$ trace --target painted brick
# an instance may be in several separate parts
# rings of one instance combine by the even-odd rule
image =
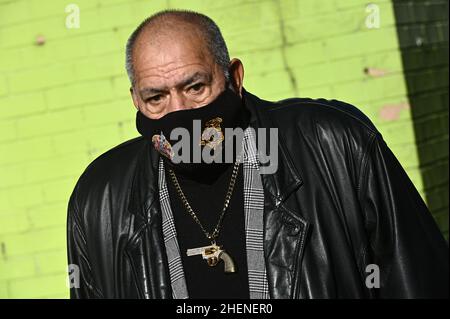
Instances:
[[[0,47],[5,48],[32,45],[35,43],[36,36],[43,35],[49,41],[55,39],[64,37],[70,34],[74,30],[70,30],[65,27],[65,15],[54,17],[42,20],[38,20],[31,22],[27,22],[24,24],[19,24],[4,28],[2,34],[2,42],[0,43]]]
[[[102,78],[106,78],[114,76],[121,76],[122,78],[125,69],[123,63],[124,59],[123,54],[110,54],[104,55],[96,56],[80,60],[76,62],[75,67],[75,74],[77,81],[81,81]]]
[[[133,15],[133,11],[128,3],[125,3],[112,6],[99,6],[99,12],[100,22],[99,26],[105,29],[110,29],[114,27],[117,27],[132,24],[135,22],[135,18]]]
[[[249,75],[248,79],[251,84],[251,86],[256,87],[260,90],[260,97],[270,99],[271,94],[276,92],[280,90],[285,90],[292,87],[289,77],[288,73],[284,71],[274,72],[270,74],[261,75],[257,76]],[[277,86],[273,85],[273,83],[282,83],[284,86],[280,88],[281,85]]]
[[[440,228],[447,240],[448,241],[449,221],[448,206],[447,208],[438,213],[434,215],[434,217],[438,224]]]
[[[26,164],[20,164],[18,165],[14,165],[0,166],[0,176],[3,176],[0,180],[0,188],[7,187],[17,186],[23,184],[24,180],[24,174],[23,169],[25,165]]]
[[[5,299],[9,297],[8,283],[5,279],[4,281],[0,281],[0,298]]]
[[[411,121],[411,116],[410,107],[406,96],[393,96],[395,97],[381,98],[365,103],[363,108],[366,114],[379,129],[383,130],[383,125],[391,122],[400,121]]]
[[[5,26],[26,21],[28,21],[31,17],[31,13],[28,6],[29,4],[25,1],[9,1],[5,3],[0,3],[0,26]],[[16,14],[9,14],[13,12]]]
[[[87,45],[87,41],[85,37],[75,37],[71,38],[56,39],[45,45],[54,52],[54,58],[58,61],[68,61],[72,62],[77,59],[89,56],[89,48]]]
[[[61,16],[65,18],[67,15],[65,9],[68,4],[73,3],[80,7],[80,14],[83,14],[84,11],[89,10],[95,9],[98,5],[99,2],[96,0],[79,0],[72,2],[64,2],[57,0],[48,0],[44,1],[36,0],[26,0],[25,2],[29,3],[28,11],[31,11],[32,18],[38,19],[52,17],[57,16]]]
[[[63,201],[58,203],[52,204],[46,204],[29,208],[27,212],[28,218],[29,223],[33,229],[40,229],[48,227],[63,225],[66,221],[66,217],[64,213],[67,209],[67,203]]]
[[[288,42],[292,43],[297,42],[301,42],[315,40],[338,35],[343,34],[355,33],[355,31],[368,31],[365,22],[367,14],[365,11],[365,5],[360,5],[351,9],[340,11],[338,14],[334,11],[321,15],[320,18],[313,16],[302,19],[294,16],[293,20],[288,20],[284,22]],[[394,18],[392,14],[392,10],[388,10],[389,3],[379,5],[382,19],[380,19],[380,24],[383,28],[394,25]]]
[[[43,115],[30,116],[17,120],[17,125],[20,138],[27,138],[58,133],[75,129],[83,122],[84,118],[81,110],[74,108],[61,111],[43,114]],[[62,100],[63,95],[59,90],[58,92]],[[63,98],[71,99],[71,95],[68,95]],[[69,94],[69,90],[65,91]],[[55,102],[56,98],[54,98]]]
[[[389,143],[389,146],[396,157],[402,159],[402,166],[407,170],[411,168],[417,168],[417,164],[419,161],[417,150],[417,149],[414,144],[409,143],[405,144],[403,144]]]
[[[417,120],[423,117],[429,117],[429,116],[439,112],[445,111],[449,109],[449,97],[448,90],[442,89],[432,91],[420,94],[411,94],[411,97],[414,101],[414,116]]]
[[[46,109],[46,104],[43,92],[32,92],[34,93],[16,94],[12,94],[0,99],[0,105],[3,105],[0,109],[0,119],[4,119],[12,117],[22,116],[41,112]]]
[[[13,70],[26,70],[35,69],[39,67],[48,66],[53,66],[54,63],[60,62],[60,57],[55,57],[54,50],[54,41],[49,42],[44,45],[37,46],[37,45],[16,48],[8,50],[13,54],[17,54],[20,59],[20,64]]]
[[[106,124],[115,124],[121,121],[129,119],[134,119],[136,110],[134,106],[130,103],[130,99],[126,100],[113,101],[105,103],[97,104],[94,106],[85,107],[84,109],[85,119],[84,124],[88,127],[96,127]],[[108,113],[107,117],[103,116]]]
[[[396,40],[396,29],[393,27],[385,27],[387,28],[373,29],[363,32],[352,33],[330,38],[324,41],[327,50],[333,53],[333,58],[337,59],[351,56],[355,56],[380,52],[387,50],[395,50],[398,46]]]
[[[22,54],[22,49],[20,48],[18,49],[2,49],[2,57],[0,60],[0,72],[5,72],[12,70],[18,69],[22,67],[23,67],[24,60]],[[1,27],[0,29],[0,38],[1,40],[2,32]]]
[[[272,25],[265,26],[258,28],[249,28],[236,33],[228,33],[224,31],[224,38],[227,38],[228,40],[227,44],[231,53],[234,50],[251,51],[268,49],[279,48],[282,44],[282,40],[280,34],[280,29],[278,25],[274,24]]]
[[[0,191],[0,215],[9,214],[7,213],[12,213],[11,211],[11,207],[6,191]],[[14,209],[14,213],[20,214],[21,213],[15,210]]]
[[[331,12],[335,12],[336,8],[336,3],[330,3],[327,5],[322,4],[318,1],[309,0],[301,1],[289,0],[281,2],[282,8],[284,12],[290,12],[299,19],[301,19],[317,15],[321,16],[327,14]]]
[[[69,64],[55,64],[35,69],[20,71],[11,73],[8,78],[9,83],[12,89],[12,93],[21,93],[21,92],[38,90],[58,85],[69,83],[73,81],[74,75],[73,65]]]
[[[412,168],[407,171],[407,174],[410,179],[417,189],[420,195],[424,198],[425,198],[425,193],[423,185],[423,179],[421,170],[418,168]]]
[[[382,79],[366,79],[358,81],[346,82],[339,84],[334,84],[333,87],[336,93],[336,98],[345,101],[349,103],[368,102],[379,99],[381,97],[395,97],[401,95],[406,97],[406,88],[404,83],[402,80],[402,74],[398,75],[393,75],[387,76]]]
[[[0,259],[0,281],[7,280],[22,278],[27,277],[32,277],[36,274],[36,270],[34,258],[31,256],[20,256],[4,260],[6,259]],[[0,296],[1,298],[1,291]]]
[[[184,8],[186,9],[204,11],[210,9],[210,10],[230,7],[233,8],[240,7],[243,5],[251,4],[255,5],[267,1],[271,0],[236,0],[220,1],[216,1],[208,3],[202,0],[192,0],[188,2],[183,0],[170,0],[170,8]],[[139,1],[144,4],[145,9],[145,1]],[[254,6],[255,9],[258,6]]]
[[[3,27],[1,30],[0,36],[2,40],[0,43],[0,48],[4,49],[5,48],[17,46],[22,45],[28,45],[32,43],[36,34],[31,34],[29,25],[19,24],[21,25],[17,25],[10,27]],[[16,36],[19,34],[24,35],[20,37]]]
[[[427,167],[423,169],[423,179],[425,184],[441,185],[445,185],[448,181],[448,159],[429,167]]]
[[[440,47],[432,47],[424,52],[424,50],[417,49],[409,50],[403,54],[403,58],[406,68],[404,69],[408,71],[413,70],[420,70],[426,68],[434,67],[439,66],[446,66],[448,62],[446,58],[445,51],[449,52],[447,47],[444,46]]]
[[[244,66],[244,70],[246,74],[269,73],[273,71],[279,71],[285,67],[283,59],[283,54],[281,50],[265,50],[267,51],[249,52],[236,53],[235,57],[240,59]]]
[[[63,273],[57,274],[45,276],[33,277],[29,279],[10,280],[9,293],[10,298],[45,298],[51,295],[58,294],[62,294],[66,289],[66,280],[67,276]]]
[[[6,154],[0,157],[0,165],[17,163],[26,162],[47,158],[53,155],[53,150],[50,137],[43,137],[39,138],[22,140],[15,142],[0,144],[0,154]]]
[[[431,69],[431,70],[428,69],[424,71],[416,73],[406,73],[407,80],[409,84],[409,93],[414,94],[431,91],[429,90],[448,88],[448,67],[443,67],[436,70]]]
[[[8,258],[12,257],[57,249],[64,249],[65,245],[65,240],[64,240],[66,232],[65,227],[61,226],[48,228],[41,230],[31,231],[24,233],[20,233],[4,235],[0,235],[0,242],[4,247],[3,251],[5,256],[4,258]],[[39,242],[39,246],[35,244]]]
[[[119,124],[119,135],[121,140],[127,140],[135,138],[139,136],[139,135],[136,130],[136,128],[135,119],[132,120],[124,121]]]
[[[26,214],[19,214],[11,214],[10,215],[2,214],[0,216],[0,235],[12,233],[18,233],[26,231],[30,228],[30,224],[28,218]],[[1,273],[2,273],[1,266],[1,258],[0,261],[0,280],[2,280]]]
[[[7,82],[5,77],[0,77],[0,99],[3,95],[4,97],[8,92],[9,91],[8,86],[9,86]]]
[[[114,95],[110,81],[106,80],[100,80],[102,81],[82,82],[66,86],[49,89],[46,93],[47,102],[50,109],[56,109],[61,108],[81,105],[89,103],[94,103],[110,99]]]
[[[337,96],[334,95],[333,88],[330,86],[322,86],[318,87],[306,88],[300,90],[300,96],[304,97],[315,98],[320,98],[333,99]],[[287,99],[288,96],[283,97]]]
[[[131,99],[131,97],[129,89],[130,89],[130,83],[128,77],[124,76],[116,76],[111,79],[111,82],[114,93],[114,97],[122,99],[123,98],[127,98]]]
[[[448,185],[447,185],[426,191],[426,195],[429,200],[430,203],[433,203],[429,206],[432,211],[438,211],[442,209],[448,208],[449,203],[448,190]]]
[[[12,187],[7,191],[8,196],[10,204],[14,212],[19,211],[20,208],[34,207],[35,205],[39,205],[43,203],[44,199],[43,193],[43,189],[42,185],[38,184],[30,185],[25,185],[21,182],[18,186]]]
[[[443,113],[436,113],[431,117],[426,118],[422,119],[416,121],[415,125],[417,134],[419,136],[418,141],[426,141],[437,137],[442,136],[442,132],[448,132],[448,112]]]
[[[397,145],[402,145],[414,143],[415,139],[414,131],[413,130],[411,121],[398,121],[394,122],[386,123],[381,131],[384,139],[391,142],[389,144],[390,146]]]
[[[43,194],[43,198],[44,202],[49,203],[57,201],[64,201],[68,199],[72,191],[79,176],[78,174],[64,178],[61,178],[56,180],[42,183]],[[64,211],[56,211],[53,213],[65,216],[67,209],[62,210]]]
[[[119,43],[119,37],[116,31],[107,31],[103,32],[85,36],[89,50],[90,56],[96,56],[108,53],[114,52],[118,52],[122,51],[123,43]],[[117,59],[116,62],[118,61],[122,62],[121,59]]]
[[[60,250],[56,250],[48,252],[39,253],[34,256],[35,260],[36,273],[40,275],[46,275],[54,273],[59,273],[64,274],[67,268],[66,264],[67,260],[67,255],[65,249]]]
[[[34,161],[22,167],[24,171],[24,183],[32,183],[41,182],[64,177],[72,176],[79,172],[78,166],[87,166],[88,164],[86,154],[75,153],[59,157],[52,157],[51,159],[47,160]]]
[[[449,152],[449,143],[448,136],[435,140],[431,140],[424,143],[418,144],[418,151],[421,155],[421,161],[422,165],[426,165],[434,162],[437,160],[442,160],[448,158]]]
[[[57,156],[72,154],[79,154],[83,153],[90,156],[92,148],[100,148],[106,151],[108,146],[116,146],[121,140],[120,138],[119,121],[99,126],[90,127],[86,127],[81,131],[70,132],[53,137],[55,152],[59,155]],[[129,129],[135,132],[134,125]]]

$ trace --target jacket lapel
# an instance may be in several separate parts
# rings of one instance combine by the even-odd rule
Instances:
[[[265,204],[264,211],[264,246],[267,272],[271,297],[277,299],[281,298],[285,299],[296,298],[298,290],[302,259],[306,240],[309,227],[309,223],[301,216],[297,201],[289,196],[296,191],[304,184],[293,168],[289,164],[280,152],[278,168],[276,174],[266,175],[261,175],[264,189]]]
[[[159,201],[158,178],[158,171],[159,155],[148,142],[143,150],[136,168],[131,190],[128,210],[132,215],[128,243],[126,247],[126,254],[129,258],[139,293],[142,298],[151,299],[171,298],[171,288],[163,237],[162,230],[162,219]]]
[[[278,143],[278,168],[274,174],[261,174],[264,191],[265,202],[264,213],[264,246],[266,267],[271,298],[298,298],[298,291],[302,260],[309,227],[309,223],[302,217],[298,201],[292,195],[303,185],[303,181],[287,151],[281,130],[279,130]],[[257,131],[258,127],[268,128],[273,127],[280,127],[278,123],[274,123],[268,116],[259,110],[264,102],[244,91],[245,104],[252,114],[250,125]],[[267,139],[269,134],[265,134]]]

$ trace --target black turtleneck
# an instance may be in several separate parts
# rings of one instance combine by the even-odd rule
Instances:
[[[189,214],[183,205],[171,178],[166,164],[166,178],[174,219],[184,272],[186,279],[187,287],[190,298],[206,298],[210,299],[219,298],[249,298],[247,259],[245,239],[244,196],[243,185],[243,172],[242,163],[239,168],[235,188],[222,224],[220,234],[216,241],[218,245],[222,246],[233,259],[237,269],[236,273],[224,273],[223,261],[213,267],[208,266],[206,261],[200,256],[186,256],[186,249],[206,246],[210,244],[199,226]],[[178,173],[177,177],[181,187],[191,206],[207,231],[211,231],[216,225],[224,204],[225,195],[229,185],[234,164],[229,164],[225,170],[220,170],[220,175],[212,181],[199,174],[196,178],[184,176]]]

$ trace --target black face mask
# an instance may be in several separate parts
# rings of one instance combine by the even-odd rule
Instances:
[[[226,154],[224,142],[234,138],[234,145],[240,145],[241,141],[232,136],[227,136],[225,128],[234,129],[238,128],[245,129],[249,121],[249,114],[240,97],[227,87],[213,102],[200,108],[171,112],[159,119],[149,119],[138,110],[136,120],[136,126],[140,134],[150,139],[154,147],[163,157],[165,163],[177,173],[183,175],[184,177],[207,183],[213,181],[232,165],[240,151],[239,147],[233,147],[232,155]],[[210,160],[205,161],[204,152],[210,153]],[[182,135],[170,137],[174,128],[176,133],[182,133]]]

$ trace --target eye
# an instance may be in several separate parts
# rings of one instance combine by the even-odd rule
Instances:
[[[190,91],[194,93],[197,93],[201,91],[204,87],[204,83],[197,83],[193,85],[189,88],[189,92]]]
[[[161,101],[162,97],[161,95],[157,95],[150,97],[145,100],[147,102],[153,103],[157,103],[157,102]]]

